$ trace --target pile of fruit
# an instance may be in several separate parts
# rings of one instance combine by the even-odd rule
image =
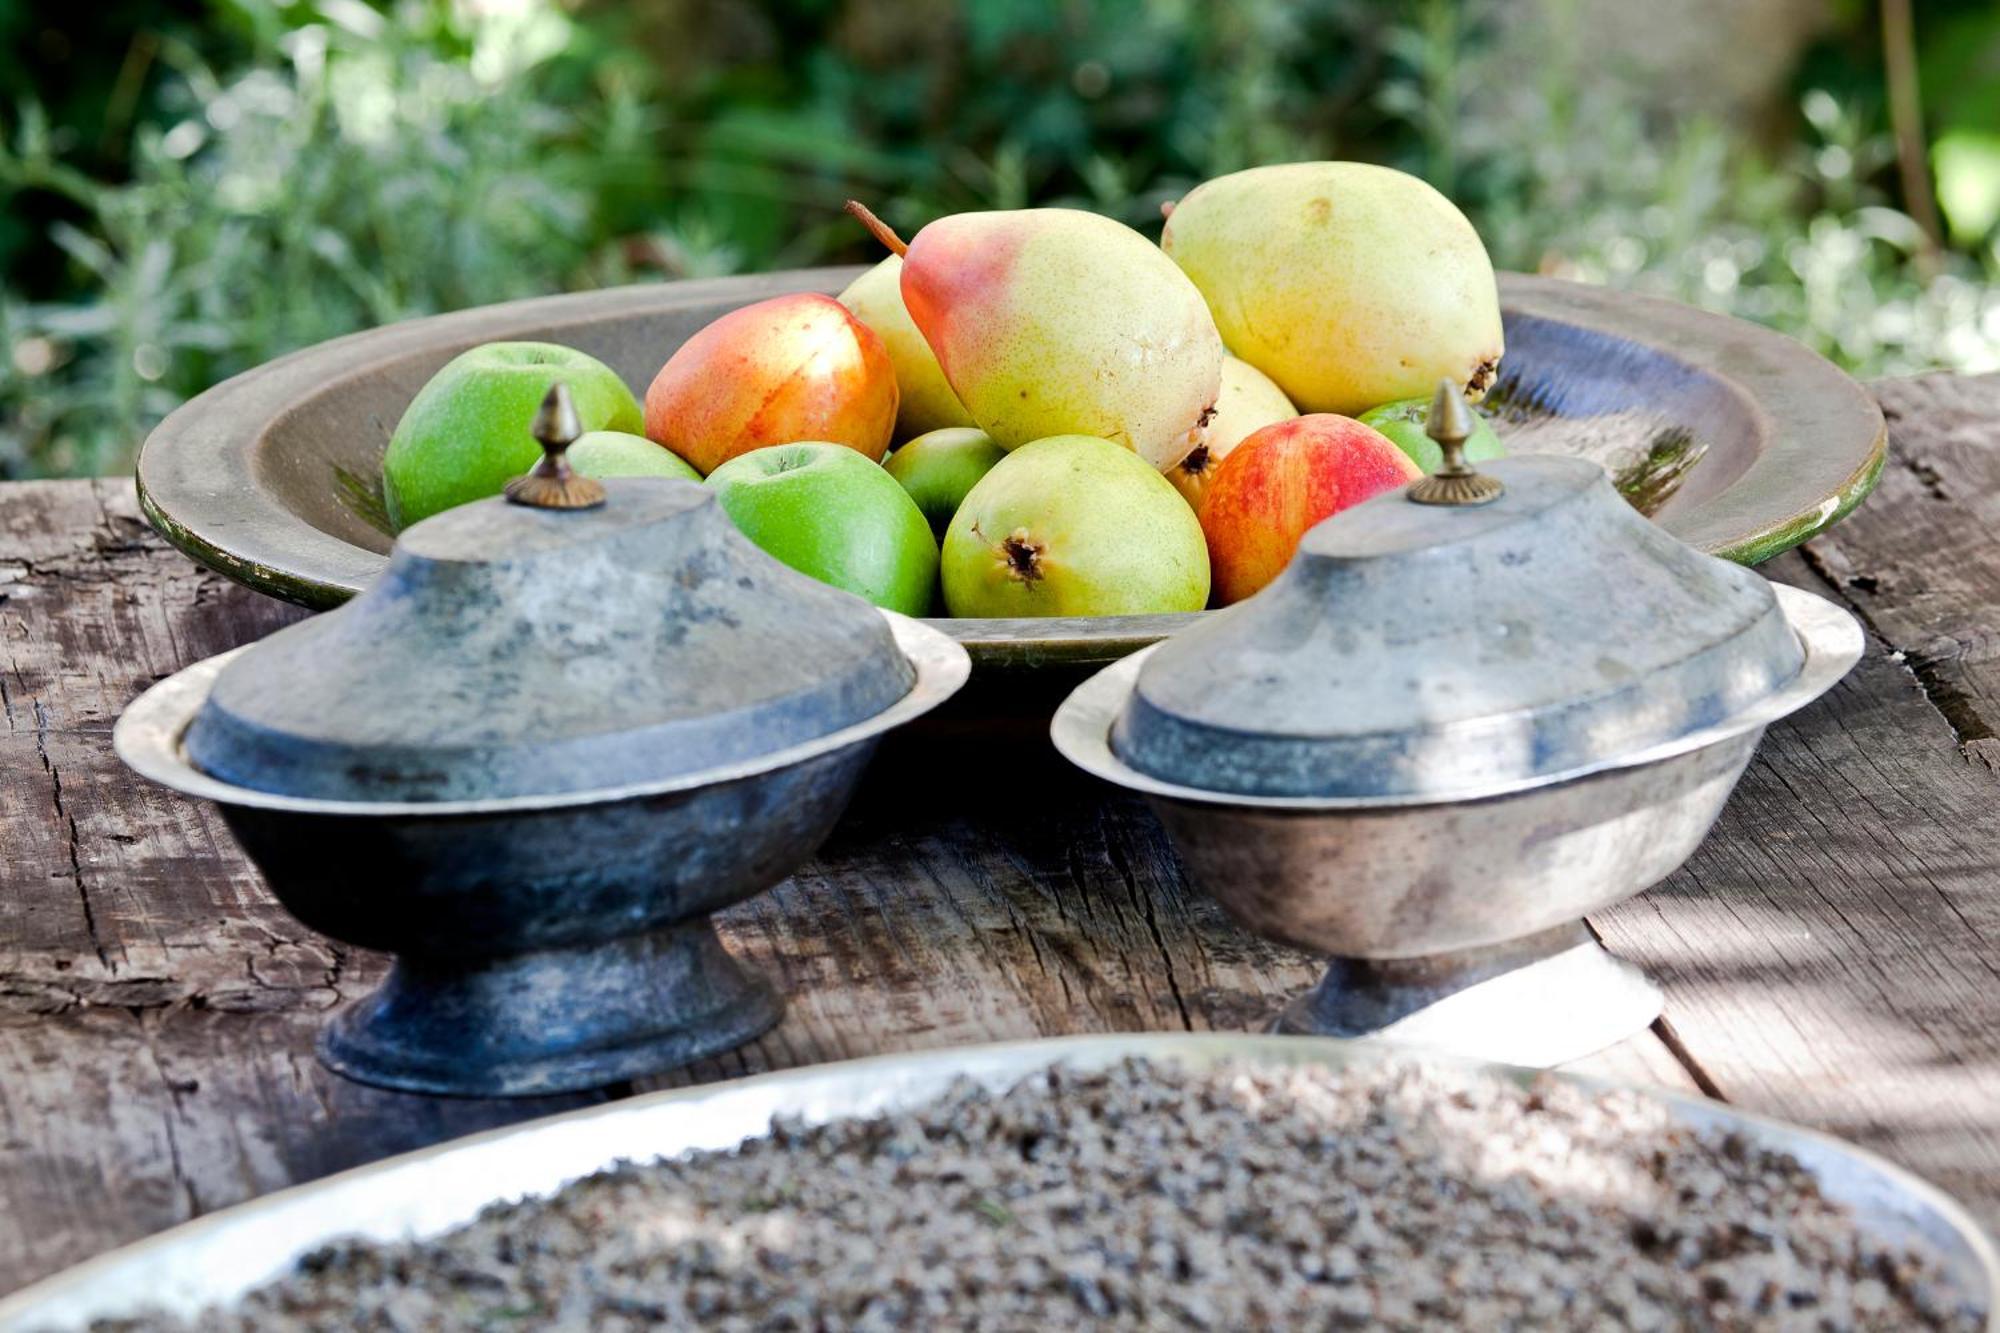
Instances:
[[[906,245],[861,206],[849,206],[894,252],[835,298],[802,292],[735,309],[699,331],[668,358],[640,403],[612,369],[577,350],[543,343],[490,343],[455,358],[418,394],[396,429],[383,463],[387,509],[398,527],[499,490],[538,456],[526,426],[551,382],[566,381],[586,430],[568,456],[584,475],[704,478],[744,535],[788,565],[907,615],[1094,616],[1190,611],[1244,599],[1275,577],[1315,522],[1438,467],[1438,448],[1422,431],[1423,404],[1442,379],[1477,401],[1493,380],[1503,341],[1493,269],[1474,228],[1448,200],[1416,177],[1361,163],[1319,162],[1256,168],[1209,181],[1170,209],[1160,245],[1098,214],[1055,208],[958,214],[929,223]],[[1496,456],[1500,443],[1483,420],[1466,450],[1472,460]]]

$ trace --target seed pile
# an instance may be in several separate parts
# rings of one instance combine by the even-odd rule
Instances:
[[[1348,1070],[1224,1067],[1203,1072],[1134,1060],[1102,1072],[1047,1071],[999,1095],[966,1083],[911,1112],[812,1127],[782,1122],[738,1150],[608,1170],[544,1199],[490,1208],[467,1227],[415,1244],[336,1243],[307,1257],[294,1274],[194,1323],[204,1330],[716,1329],[799,1330],[1137,1328],[1252,1329],[1977,1329],[1980,1320],[1932,1259],[1873,1244],[1797,1162],[1729,1135],[1692,1133],[1643,1096],[1589,1093],[1552,1078],[1524,1087],[1470,1073],[1400,1063]],[[96,1325],[105,1332],[189,1326],[144,1319]]]

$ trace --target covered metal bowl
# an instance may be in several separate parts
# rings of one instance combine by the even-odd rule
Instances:
[[[1591,463],[1541,456],[1490,464],[1482,498],[1456,503],[1437,478],[1358,506],[1314,528],[1283,575],[1258,595],[1163,644],[1105,669],[1069,696],[1051,726],[1055,745],[1075,764],[1150,800],[1195,880],[1259,934],[1334,955],[1323,982],[1280,1017],[1279,1029],[1345,1036],[1379,1032],[1481,1058],[1541,1066],[1577,1057],[1628,1035],[1658,1016],[1659,991],[1590,937],[1581,918],[1658,882],[1690,856],[1718,815],[1766,726],[1823,693],[1859,659],[1863,636],[1852,618],[1826,601],[1692,550],[1637,516]]]
[[[523,1095],[592,1086],[667,1069],[746,1041],[775,1023],[783,1007],[774,989],[723,950],[708,915],[778,882],[820,845],[842,811],[879,736],[940,704],[966,681],[969,657],[945,635],[792,572],[739,537],[704,487],[671,480],[612,481],[605,505],[567,509],[489,500],[450,511],[406,531],[384,575],[344,607],[178,673],[141,696],[113,733],[118,755],[141,776],[214,803],[281,901],[311,928],[397,957],[384,985],[333,1019],[319,1046],[326,1064],[363,1082],[436,1093]]]

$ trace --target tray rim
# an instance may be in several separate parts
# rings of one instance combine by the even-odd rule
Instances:
[[[300,349],[213,386],[166,417],[143,443],[134,468],[140,508],[155,530],[196,562],[261,592],[316,610],[338,605],[379,572],[385,557],[323,532],[278,503],[257,478],[252,453],[260,436],[300,395],[336,376],[360,373],[421,348],[459,349],[533,328],[553,337],[609,314],[655,312],[721,300],[750,301],[801,289],[836,293],[864,268],[845,266],[631,286],[523,299],[389,324]],[[1838,522],[1873,489],[1886,457],[1886,426],[1879,408],[1862,386],[1815,352],[1774,330],[1670,300],[1538,275],[1501,273],[1502,308],[1623,338],[1718,379],[1741,396],[1769,432],[1765,449],[1720,493],[1687,512],[1663,515],[1661,526],[1709,553],[1754,565]],[[1104,663],[1166,637],[1205,612],[1130,617],[974,619],[930,618],[927,623],[965,644],[979,667]],[[1772,495],[1799,497],[1774,506]]]
[[[1608,773],[1661,763],[1762,730],[1819,698],[1845,677],[1865,652],[1865,635],[1859,619],[1835,603],[1807,590],[1772,582],[1771,588],[1783,617],[1805,654],[1799,670],[1770,694],[1707,726],[1627,752],[1549,772],[1434,791],[1350,796],[1275,796],[1202,789],[1158,778],[1132,766],[1117,753],[1109,736],[1156,644],[1102,668],[1068,693],[1048,725],[1052,744],[1066,760],[1097,779],[1148,798],[1187,804],[1300,815],[1376,812],[1495,801]]]
[[[351,799],[287,795],[227,782],[196,767],[186,755],[182,740],[225,665],[256,646],[247,644],[192,664],[149,687],[122,712],[112,731],[113,750],[130,771],[182,795],[230,807],[349,818],[424,818],[529,816],[589,806],[694,792],[777,772],[877,739],[944,704],[970,678],[971,660],[964,647],[923,621],[877,607],[916,677],[906,693],[878,714],[778,750],[687,773],[565,792],[433,801]]]
[[[633,1097],[469,1135],[274,1192],[174,1227],[78,1264],[0,1299],[0,1333],[41,1333],[139,1309],[138,1295],[174,1313],[191,1314],[217,1300],[230,1300],[278,1276],[302,1254],[338,1235],[368,1234],[378,1239],[435,1234],[469,1220],[488,1204],[545,1192],[631,1155],[633,1141],[644,1141],[656,1156],[730,1144],[766,1131],[770,1114],[799,1114],[812,1123],[917,1104],[962,1075],[999,1087],[1051,1066],[1102,1067],[1134,1054],[1206,1066],[1233,1057],[1261,1064],[1347,1066],[1386,1059],[1417,1057],[1516,1081],[1549,1075],[1591,1090],[1626,1089],[1661,1102],[1681,1121],[1702,1129],[1728,1127],[1799,1157],[1834,1196],[1862,1208],[1872,1190],[1887,1190],[1903,1204],[1908,1227],[1928,1220],[1960,1243],[1952,1275],[1986,1303],[1988,1331],[2000,1330],[2000,1251],[1971,1214],[1942,1190],[1877,1154],[1826,1134],[1695,1095],[1599,1076],[1448,1059],[1390,1042],[1208,1032],[1105,1034],[938,1048],[808,1066]],[[386,1182],[401,1200],[378,1201],[371,1231],[359,1232],[346,1214],[324,1218]],[[209,1281],[194,1281],[192,1255],[211,1247]],[[561,1163],[531,1163],[528,1142],[562,1156]],[[1853,1177],[1830,1177],[1829,1164],[1849,1169]]]

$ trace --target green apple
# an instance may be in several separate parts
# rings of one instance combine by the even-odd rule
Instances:
[[[928,432],[902,445],[886,460],[885,467],[915,501],[940,539],[967,493],[994,466],[1008,454],[981,430],[969,427],[949,427]]]
[[[1425,433],[1425,423],[1431,403],[1430,397],[1401,400],[1381,405],[1362,413],[1358,420],[1387,437],[1427,475],[1434,474],[1443,464],[1441,447]],[[1475,426],[1466,442],[1465,457],[1470,463],[1505,457],[1504,446],[1486,418],[1475,410],[1472,414]]]
[[[849,447],[830,443],[808,442],[762,447],[719,465],[706,479],[733,525],[762,550],[802,573],[865,598],[878,606],[916,616],[928,614],[936,581],[939,549],[925,518],[909,495],[880,465]]]
[[[383,461],[385,499],[392,524],[399,529],[457,505],[499,494],[509,480],[525,473],[541,455],[529,429],[543,397],[558,378],[568,384],[583,430],[641,431],[643,417],[637,399],[615,371],[589,355],[561,345],[531,342],[494,342],[472,348],[450,361],[420,390],[396,426]]]
[[[703,479],[698,471],[670,450],[641,435],[615,430],[586,431],[568,449],[567,456],[576,473],[595,478],[657,476],[699,482]]]
[[[1045,438],[1017,448],[976,483],[955,514],[943,543],[941,574],[949,614],[964,617],[1102,616],[1202,610],[1208,598],[1210,574],[1205,538],[1193,511],[1170,482],[1134,451],[1097,436],[1066,435]]]

